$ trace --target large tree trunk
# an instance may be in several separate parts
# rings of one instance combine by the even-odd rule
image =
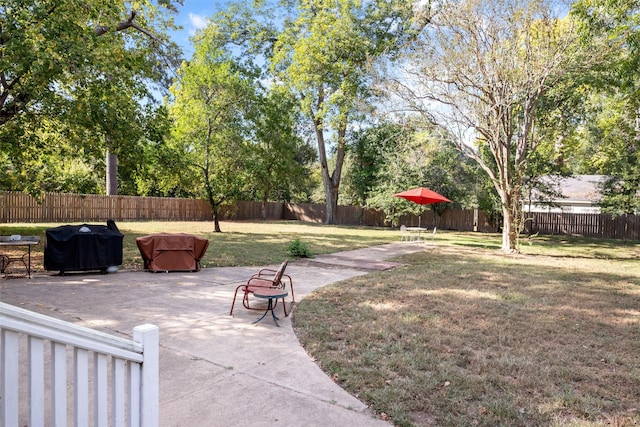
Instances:
[[[270,190],[270,185],[267,183],[264,190],[261,203],[261,216],[264,222],[267,218],[267,209],[268,197]]]
[[[336,224],[337,220],[336,213],[337,215],[338,197],[338,188],[333,186],[333,183],[330,177],[326,178],[323,170],[323,178],[324,188],[326,199],[326,207],[325,224]]]
[[[318,119],[312,114],[317,139],[320,164],[326,201],[326,207],[325,224],[337,224],[337,217],[338,201],[342,167],[344,162],[345,154],[345,138],[347,125],[345,121],[339,124],[337,131],[337,144],[335,158],[335,168],[332,174],[329,171],[322,121]]]
[[[212,204],[213,215],[214,227],[214,232],[220,233],[221,231],[219,220],[219,214],[218,209],[216,205]]]
[[[205,181],[206,192],[208,200],[212,209],[213,214],[214,228],[214,232],[218,233],[222,231],[221,230],[219,220],[219,212],[218,210],[224,199],[216,201],[213,190],[210,184],[209,177],[209,172],[207,168],[203,168],[202,170]]]
[[[106,195],[118,195],[117,169],[117,162],[118,164],[117,154],[111,153],[107,148],[106,157]]]
[[[221,230],[219,220],[219,207],[221,203],[214,200],[213,194],[210,187],[207,183],[206,187],[207,187],[208,198],[213,214],[214,228],[214,232],[218,233],[222,231]]]
[[[321,173],[326,202],[325,224],[335,224],[338,199],[338,190],[335,185],[329,170],[323,129],[321,120],[315,117],[315,113],[311,112],[311,117],[313,121],[315,130],[319,156],[319,161],[321,168]]]
[[[501,250],[505,253],[518,253],[519,218],[521,217],[521,204],[520,200],[521,196],[520,191],[516,190],[521,186],[511,182],[517,178],[512,178],[502,183],[502,189],[498,191],[501,196],[503,218],[502,237],[502,243]]]
[[[517,228],[516,217],[510,206],[503,206],[503,217],[502,240],[502,244],[501,248],[502,252],[509,253],[513,253],[517,252],[517,235],[518,231]]]

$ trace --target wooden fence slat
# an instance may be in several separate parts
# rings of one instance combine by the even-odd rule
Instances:
[[[31,195],[15,192],[0,192],[0,223],[29,222],[43,222],[64,223],[114,220],[119,221],[154,220],[184,221],[197,220],[208,220],[212,218],[211,208],[206,201],[191,199],[177,199],[154,197],[112,196],[69,194],[47,194],[36,200]]]

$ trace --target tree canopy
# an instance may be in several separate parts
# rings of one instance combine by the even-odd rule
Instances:
[[[294,0],[227,3],[194,38],[195,56],[178,67],[180,52],[166,32],[173,27],[171,14],[181,2],[144,0],[139,2],[61,0],[47,4],[33,0],[6,0],[0,6],[0,187],[13,190],[103,192],[101,179],[110,154],[118,156],[120,187],[125,194],[206,197],[215,209],[237,198],[257,200],[316,200],[327,204],[325,223],[334,222],[338,201],[385,208],[392,221],[403,208],[391,194],[411,186],[428,186],[464,206],[494,210],[497,198],[504,218],[503,251],[514,251],[523,220],[521,203],[543,175],[581,173],[609,174],[603,210],[619,214],[638,211],[640,176],[637,154],[640,150],[639,5],[637,1],[605,2],[578,0],[571,5],[571,13],[551,0],[471,0],[427,2],[344,0]],[[166,91],[172,81],[174,87],[164,106],[152,99]],[[423,123],[405,119],[415,112]],[[308,166],[313,159],[319,160],[315,171]],[[489,181],[477,178],[478,167]]]
[[[640,66],[640,3],[634,0],[627,0],[616,2],[598,2],[591,0],[579,0],[573,4],[572,13],[582,24],[580,33],[585,44],[598,45],[611,54],[602,66],[591,71],[588,82],[590,90],[585,98],[585,112],[580,129],[581,168],[608,176],[603,188],[605,197],[602,203],[603,211],[615,214],[637,213],[640,208],[640,169],[639,165],[640,139],[640,76],[637,71]]]
[[[358,132],[352,147],[354,162],[347,177],[347,183],[351,182],[364,199],[362,205],[379,209],[383,211],[387,220],[397,226],[399,216],[407,214],[419,214],[426,209],[432,209],[438,218],[445,209],[454,206],[478,206],[478,201],[474,195],[482,193],[477,187],[484,180],[473,163],[459,152],[449,138],[444,138],[431,124],[418,121],[405,119],[401,122],[384,122]],[[456,202],[452,204],[442,203],[423,206],[392,196],[396,193],[420,186],[431,189]]]
[[[196,50],[192,59],[183,63],[179,73],[180,78],[172,88],[174,100],[170,110],[174,123],[172,138],[179,147],[180,160],[186,167],[181,173],[190,175],[192,184],[211,205],[214,213],[215,232],[220,232],[218,209],[223,203],[235,200],[246,183],[248,151],[246,141],[248,117],[252,112],[256,92],[255,71],[241,66],[228,56],[217,44],[217,28],[211,25],[200,33],[196,41]]]
[[[538,110],[542,97],[568,73],[584,64],[586,55],[582,50],[571,20],[559,18],[552,4],[539,0],[522,3],[509,0],[465,0],[460,2],[445,2],[437,12],[417,44],[409,51],[401,79],[395,79],[395,91],[405,99],[410,107],[451,134],[459,150],[477,161],[490,178],[501,200],[504,225],[502,249],[507,252],[516,251],[522,200],[528,166],[542,139],[537,128]]]
[[[301,0],[293,3],[296,7],[295,12],[287,20],[273,47],[272,69],[275,74],[299,99],[302,111],[306,114],[314,132],[318,150],[318,156],[326,201],[326,223],[334,223],[344,160],[346,154],[347,134],[351,128],[370,108],[366,103],[371,96],[372,64],[396,52],[405,38],[410,34],[413,23],[413,8],[411,2],[382,0],[369,1],[349,0]],[[333,148],[333,171],[328,160],[328,146]]]
[[[18,168],[24,156],[37,156],[41,149],[52,145],[42,131],[53,123],[52,129],[60,129],[60,137],[67,140],[79,151],[107,145],[105,134],[109,133],[113,149],[118,150],[139,136],[140,129],[135,125],[145,109],[140,106],[140,100],[151,94],[153,83],[158,88],[167,87],[168,64],[178,56],[179,50],[165,31],[173,26],[170,14],[176,5],[168,0],[155,4],[148,0],[132,3],[109,0],[39,2],[34,0],[6,0],[0,7],[0,148]]]

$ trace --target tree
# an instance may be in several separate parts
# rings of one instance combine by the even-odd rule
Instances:
[[[426,209],[430,209],[439,217],[445,209],[451,205],[447,203],[439,203],[426,206],[415,204],[393,196],[396,193],[420,186],[427,187],[449,198],[458,206],[469,207],[478,205],[475,195],[479,176],[472,163],[462,155],[448,139],[430,125],[423,127],[421,123],[414,120],[399,124],[384,124],[364,132],[372,146],[382,147],[380,154],[375,161],[375,171],[365,173],[369,180],[369,187],[367,197],[367,206],[379,209],[385,212],[387,220],[395,224],[400,216],[407,214],[419,215]]]
[[[604,196],[600,204],[602,211],[616,215],[637,213],[640,208],[640,200],[637,195],[640,188],[640,145],[639,132],[636,128],[636,115],[633,105],[629,105],[630,97],[623,92],[609,93],[602,91],[592,95],[586,104],[588,114],[580,131],[582,143],[580,147],[583,163],[581,172],[602,174],[607,176],[602,189]]]
[[[637,71],[640,66],[640,3],[635,0],[626,0],[614,2],[598,2],[591,0],[579,0],[572,6],[572,13],[581,23],[581,34],[585,43],[599,44],[611,52],[607,66],[595,71],[593,87],[599,92],[591,95],[587,103],[589,115],[582,128],[587,156],[588,167],[598,173],[609,175],[603,188],[604,198],[602,202],[603,211],[615,214],[637,213],[640,208],[638,193],[640,189],[640,79]]]
[[[379,177],[386,160],[394,155],[405,140],[413,136],[413,129],[393,122],[382,122],[353,132],[349,142],[347,161],[348,159],[341,198],[349,200],[352,204],[366,206],[372,189],[377,186]]]
[[[580,66],[588,66],[591,62],[578,44],[573,22],[569,19],[559,19],[553,5],[541,0],[521,2],[506,0],[466,0],[444,3],[407,57],[402,80],[396,78],[395,89],[409,103],[410,107],[455,137],[454,142],[459,150],[476,161],[489,176],[501,200],[503,221],[502,238],[502,251],[516,252],[527,166],[541,141],[537,128],[537,115],[541,99],[555,83]],[[482,156],[486,149],[490,156]]]
[[[138,158],[137,167],[130,175],[129,185],[135,186],[135,194],[143,196],[192,198],[197,196],[198,192],[189,173],[185,173],[189,167],[185,162],[182,147],[170,138],[173,124],[166,104],[154,109],[149,107],[146,115],[144,140],[139,145],[140,152]],[[125,182],[121,177],[120,182]]]
[[[296,187],[308,180],[309,171],[307,165],[315,160],[315,154],[310,146],[305,143],[296,132],[297,114],[296,102],[285,89],[274,85],[258,99],[257,114],[251,125],[255,128],[254,143],[252,148],[253,158],[248,164],[251,170],[253,185],[257,192],[262,203],[262,217],[266,220],[266,203],[270,200],[279,200],[290,201]]]
[[[238,63],[219,47],[219,34],[216,26],[208,26],[195,38],[195,54],[190,62],[185,61],[179,71],[179,79],[172,88],[175,100],[169,111],[174,121],[173,139],[182,154],[178,160],[185,165],[184,174],[190,174],[194,188],[201,189],[212,208],[215,232],[221,232],[219,221],[219,207],[236,199],[248,181],[248,160],[250,156],[246,123],[251,114],[256,96],[256,70]]]
[[[5,0],[0,7],[0,149],[9,154],[12,162],[19,164],[22,154],[32,152],[31,147],[47,143],[39,139],[40,129],[47,125],[44,121],[58,121],[62,127],[86,127],[92,130],[99,126],[107,130],[128,107],[130,99],[136,101],[149,94],[151,82],[160,82],[166,75],[167,63],[177,56],[178,48],[163,31],[173,25],[167,12],[175,9],[171,1],[164,0],[155,5],[149,0],[132,3],[116,1],[88,0],[81,3],[70,0],[61,0],[54,2],[40,2],[33,0]],[[101,138],[80,139],[73,141],[79,148],[97,144],[106,148],[108,134]],[[128,141],[116,139],[109,148],[116,151]],[[87,114],[101,110],[106,123],[97,123],[101,118]],[[113,99],[112,94],[120,95]]]
[[[366,101],[371,95],[369,88],[372,80],[371,65],[373,60],[392,54],[399,45],[400,41],[411,33],[413,11],[411,3],[401,0],[378,0],[370,1],[348,0],[301,0],[293,3],[297,8],[297,12],[291,19],[287,20],[273,47],[272,70],[298,97],[302,110],[306,114],[315,134],[326,202],[326,223],[335,224],[341,176],[346,151],[347,137],[351,125],[358,121]],[[330,171],[328,150],[333,149],[335,167]]]

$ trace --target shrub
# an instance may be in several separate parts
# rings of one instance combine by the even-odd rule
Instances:
[[[291,256],[299,258],[309,258],[313,257],[312,253],[304,242],[300,241],[300,239],[296,239],[290,243],[288,247],[288,250]]]

